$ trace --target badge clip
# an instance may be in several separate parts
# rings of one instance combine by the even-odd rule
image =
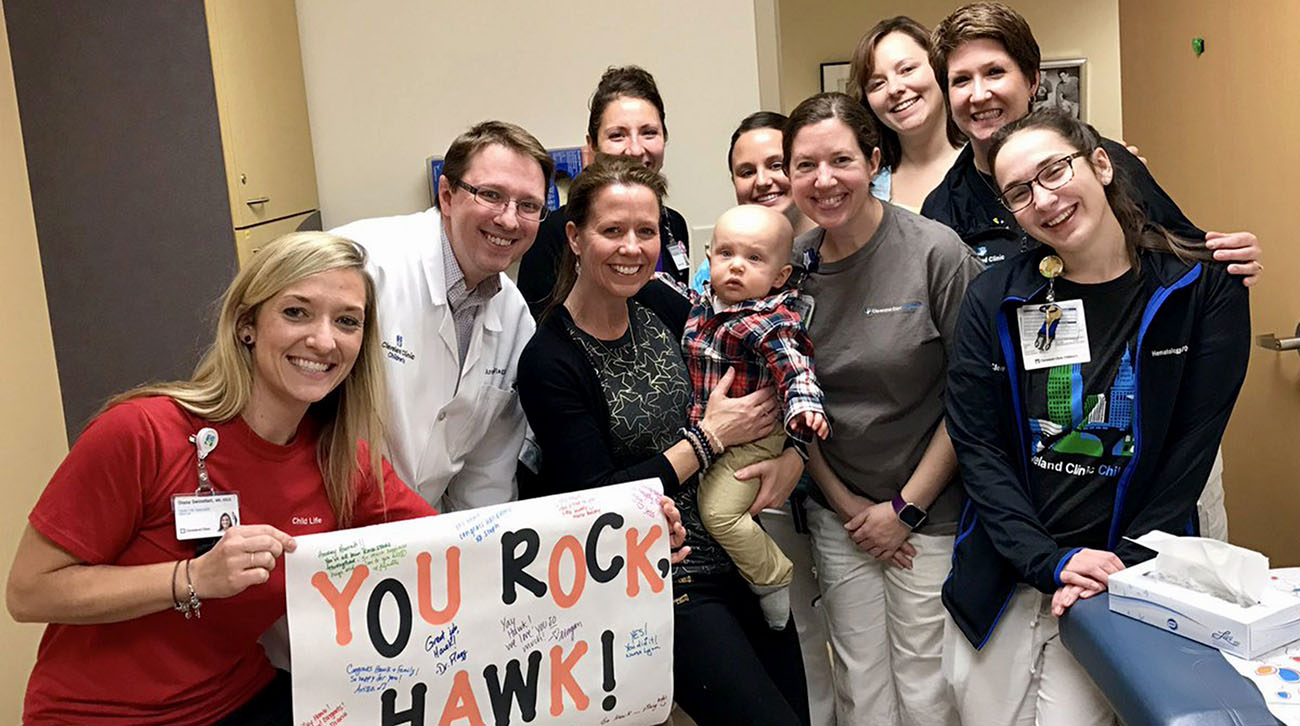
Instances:
[[[195,493],[197,495],[213,494],[214,492],[206,466],[206,458],[216,447],[219,442],[219,436],[217,431],[210,427],[205,427],[189,437],[189,441],[195,445],[197,457],[197,464],[198,486]]]
[[[1048,287],[1046,296],[1046,300],[1049,304],[1055,302],[1054,280],[1062,274],[1064,265],[1062,259],[1055,255],[1048,255],[1041,260],[1038,267],[1040,274],[1048,279]]]

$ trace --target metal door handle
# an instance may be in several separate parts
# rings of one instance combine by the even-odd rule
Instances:
[[[253,198],[246,200],[246,205],[253,206],[265,204],[269,202],[271,198],[265,196]]]
[[[1283,338],[1278,338],[1272,333],[1257,336],[1256,343],[1261,347],[1277,351],[1288,351],[1292,350],[1300,352],[1300,325],[1296,326],[1295,337]]]

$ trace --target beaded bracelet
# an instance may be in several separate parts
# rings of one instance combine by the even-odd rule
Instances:
[[[680,432],[684,439],[690,444],[699,465],[700,471],[706,470],[713,462],[712,453],[708,446],[703,442],[703,435],[698,430],[697,426],[681,428]]]
[[[184,615],[187,620],[192,616],[197,619],[202,617],[200,610],[202,604],[196,593],[192,583],[191,572],[191,560],[185,560],[186,586],[188,590],[188,599],[184,602],[175,597],[175,576],[180,564],[179,560],[174,567],[172,579],[172,593],[174,609]]]
[[[707,468],[707,459],[704,454],[699,442],[695,437],[694,433],[687,428],[681,428],[680,433],[690,446],[696,458],[701,471]]]

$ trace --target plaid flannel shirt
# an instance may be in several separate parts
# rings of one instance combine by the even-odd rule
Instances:
[[[784,290],[768,297],[745,301],[716,312],[712,294],[702,295],[678,285],[673,286],[691,299],[692,307],[686,323],[682,344],[693,387],[693,400],[689,415],[690,423],[697,423],[703,416],[708,397],[729,367],[737,373],[728,394],[735,396],[750,393],[775,382],[782,400],[784,429],[797,440],[808,444],[810,436],[791,425],[795,418],[810,410],[824,415],[824,395],[814,373],[812,344],[792,303],[797,293],[793,290]]]

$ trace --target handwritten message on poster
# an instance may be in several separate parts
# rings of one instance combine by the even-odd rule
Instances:
[[[657,724],[666,720],[671,704],[672,612],[668,536],[659,506],[660,484],[656,479],[420,519],[297,538],[297,550],[285,559],[295,721],[302,726],[375,725],[484,726],[488,724]]]

